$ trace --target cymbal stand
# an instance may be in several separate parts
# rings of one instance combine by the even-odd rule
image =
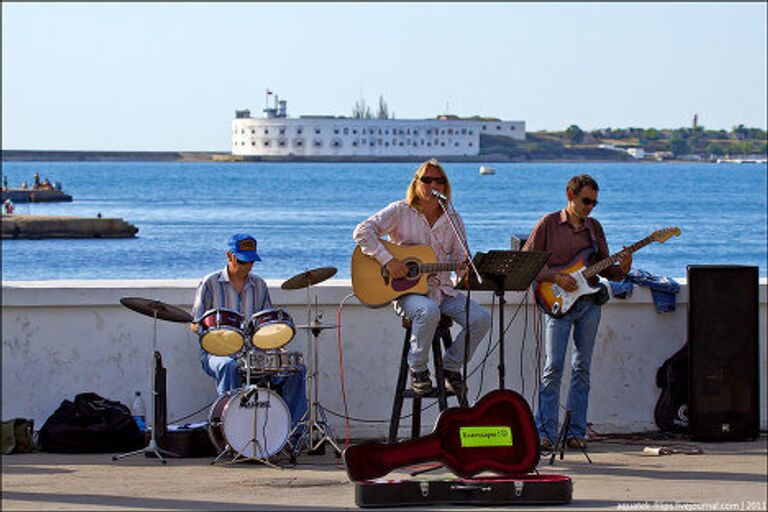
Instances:
[[[111,457],[115,461],[142,453],[147,454],[152,454],[165,465],[167,461],[161,454],[171,457],[177,457],[178,455],[170,451],[159,448],[156,438],[157,432],[159,431],[157,423],[159,417],[155,413],[155,409],[153,406],[152,424],[150,428],[151,434],[149,443],[145,448]],[[157,310],[153,310],[154,325],[152,343],[152,349],[150,352],[150,367],[153,405],[158,398],[157,384],[156,380],[157,374],[157,363],[158,359],[154,357],[157,345]]]
[[[306,428],[293,451],[299,450],[304,443],[307,447],[309,454],[321,454],[325,443],[330,443],[338,457],[341,453],[341,449],[335,441],[332,430],[323,411],[320,407],[318,401],[319,391],[318,339],[322,329],[320,321],[322,314],[318,314],[317,298],[315,296],[315,311],[314,320],[312,316],[311,295],[311,283],[307,288],[307,324],[308,328],[307,337],[308,372],[307,376],[308,402],[308,409],[299,425],[304,424]]]

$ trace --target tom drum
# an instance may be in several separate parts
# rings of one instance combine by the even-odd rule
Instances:
[[[249,321],[248,328],[252,345],[263,350],[280,348],[291,341],[295,334],[295,330],[294,323],[290,315],[281,308],[264,310],[253,315]]]

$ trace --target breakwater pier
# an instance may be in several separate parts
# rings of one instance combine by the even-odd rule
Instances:
[[[137,227],[119,218],[52,216],[18,215],[4,215],[2,217],[2,239],[32,239],[55,238],[133,238],[138,231]]]

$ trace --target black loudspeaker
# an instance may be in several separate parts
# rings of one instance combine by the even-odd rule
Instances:
[[[689,431],[691,439],[717,441],[736,441],[758,438],[759,428],[758,267],[729,265],[689,265],[687,271],[689,296],[688,309],[689,375]]]

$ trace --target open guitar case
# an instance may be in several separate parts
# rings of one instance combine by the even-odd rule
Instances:
[[[392,507],[459,504],[464,505],[555,505],[571,503],[573,485],[570,477],[563,475],[534,473],[540,457],[537,431],[530,408],[522,396],[512,390],[495,390],[485,395],[472,408],[447,408],[439,417],[433,432],[426,436],[391,444],[368,441],[349,447],[342,453],[348,475],[355,485],[355,502],[358,507]],[[394,479],[382,478],[393,469],[434,461],[441,462],[454,473],[454,477]],[[494,472],[492,476],[476,476],[485,471]]]

